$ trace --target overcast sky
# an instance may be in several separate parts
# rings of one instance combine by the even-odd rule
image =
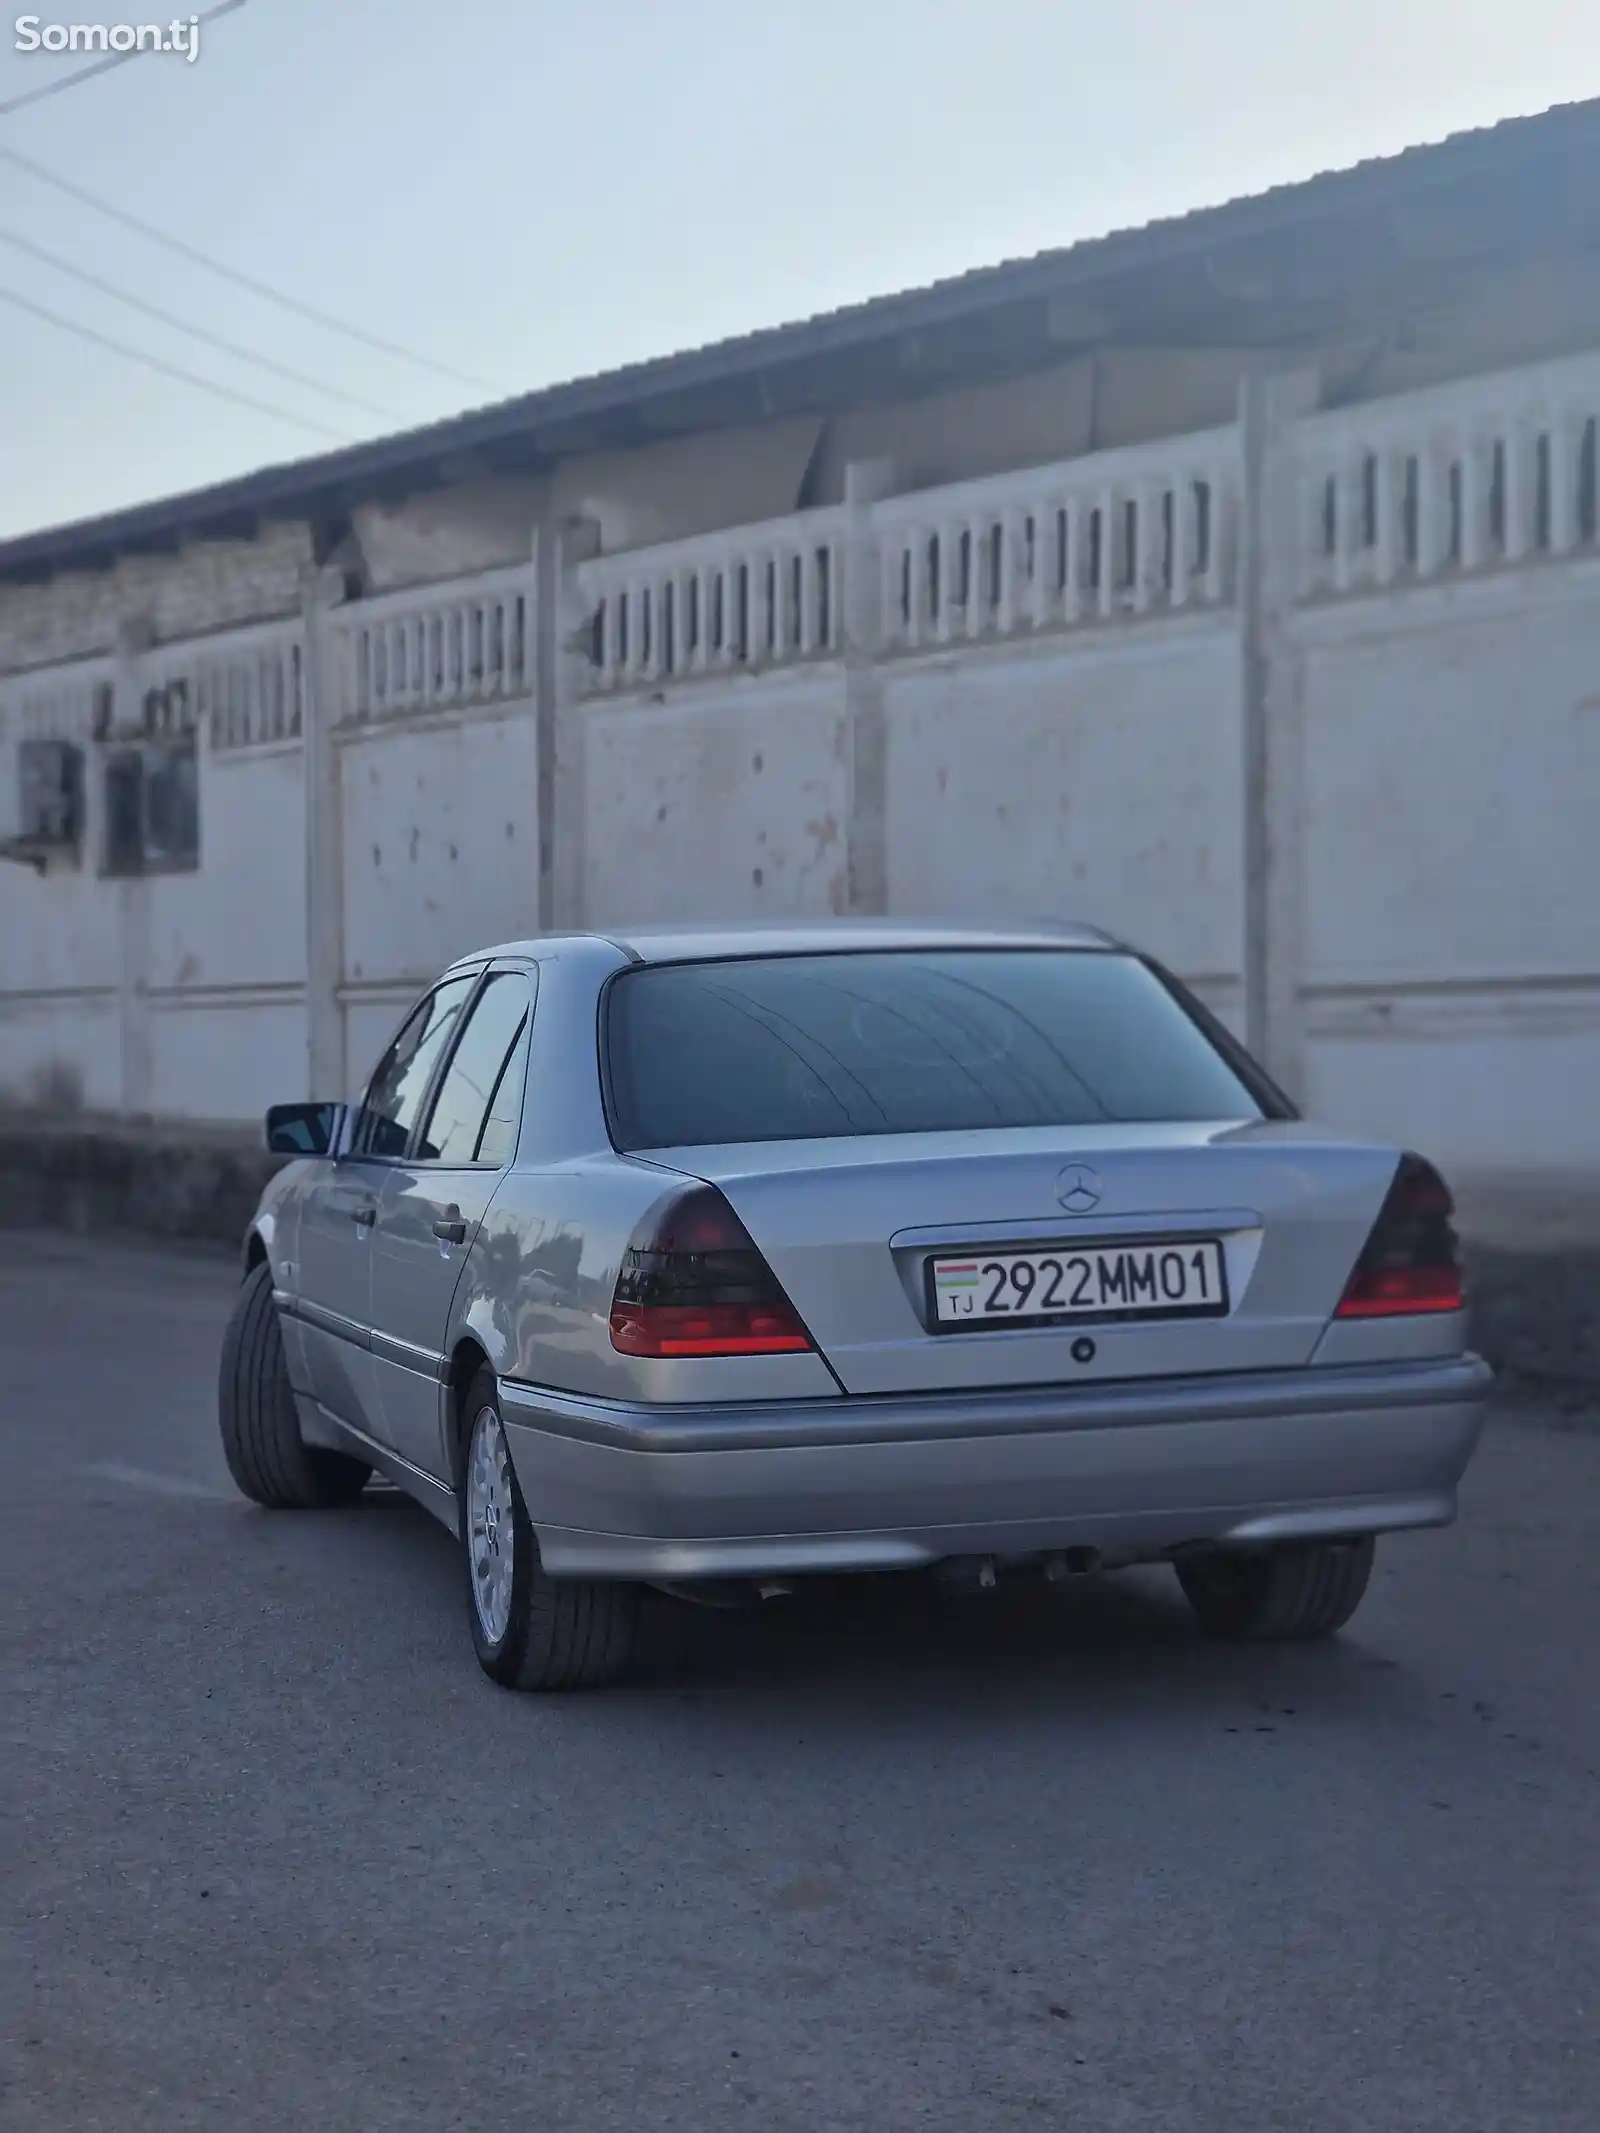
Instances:
[[[756,0],[448,0],[250,0],[202,32],[199,62],[152,56],[0,119],[0,141],[212,255],[486,385],[461,384],[360,347],[215,278],[55,192],[0,157],[0,233],[15,233],[149,302],[386,411],[368,413],[204,347],[0,240],[0,289],[352,438],[379,434],[519,390],[669,351],[1269,186],[1600,91],[1600,11],[1568,0],[824,0],[782,9]],[[311,452],[337,440],[215,399],[0,302],[0,536],[78,517]],[[51,24],[141,22],[173,1],[132,0],[125,14],[71,0],[12,0],[0,22],[0,105],[84,63],[14,51],[13,7]]]

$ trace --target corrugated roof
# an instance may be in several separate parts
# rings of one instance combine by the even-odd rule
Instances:
[[[618,415],[655,397],[756,374],[776,364],[796,366],[843,350],[1078,285],[1151,270],[1214,245],[1388,203],[1410,191],[1475,175],[1487,166],[1600,146],[1599,97],[1460,133],[1439,141],[1067,246],[979,268],[907,290],[545,388],[362,444],[270,466],[208,487],[0,542],[0,577],[33,574],[146,542],[202,532],[239,513],[284,515],[313,508],[318,497],[343,493],[452,455],[476,451],[562,423]]]

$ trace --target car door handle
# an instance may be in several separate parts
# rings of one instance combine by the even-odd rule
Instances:
[[[459,1245],[464,1242],[466,1233],[466,1222],[461,1219],[441,1219],[435,1221],[432,1226],[433,1235],[442,1242],[451,1245]]]
[[[377,1210],[375,1204],[363,1206],[352,1211],[351,1219],[359,1228],[371,1228],[376,1222]]]

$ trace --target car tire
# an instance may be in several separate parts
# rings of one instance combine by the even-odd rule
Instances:
[[[542,1567],[536,1536],[511,1459],[493,1373],[483,1370],[472,1383],[462,1416],[459,1509],[473,1642],[481,1667],[499,1685],[517,1690],[550,1692],[606,1685],[623,1676],[634,1654],[639,1612],[639,1587],[619,1581],[551,1578]]]
[[[257,1504],[270,1509],[321,1509],[348,1506],[360,1495],[372,1471],[368,1464],[340,1453],[304,1443],[285,1360],[270,1267],[263,1261],[248,1272],[225,1331],[219,1377],[219,1424],[229,1471],[241,1492]]]
[[[1303,1543],[1262,1550],[1213,1550],[1189,1556],[1175,1565],[1180,1584],[1204,1630],[1210,1635],[1245,1640],[1311,1640],[1332,1636],[1349,1622],[1366,1592],[1374,1560],[1375,1543],[1370,1537],[1346,1542]]]

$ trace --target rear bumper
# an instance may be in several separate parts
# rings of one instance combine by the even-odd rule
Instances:
[[[550,1573],[659,1580],[912,1568],[961,1554],[1021,1557],[1076,1545],[1121,1562],[1155,1558],[1187,1543],[1253,1543],[1441,1525],[1454,1518],[1457,1486],[1476,1445],[1492,1372],[1471,1355],[1418,1363],[1193,1379],[1106,1388],[650,1408],[581,1398],[513,1382],[500,1388],[511,1452]]]

